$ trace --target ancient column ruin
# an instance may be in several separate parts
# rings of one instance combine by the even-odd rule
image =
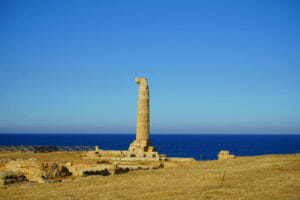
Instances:
[[[128,150],[117,151],[113,150],[102,150],[97,147],[96,146],[95,151],[88,152],[86,156],[89,158],[96,158],[104,160],[125,161],[167,161],[167,155],[161,154],[157,152],[155,147],[153,147],[149,138],[149,89],[148,84],[146,78],[136,78],[135,80],[139,85],[138,105],[137,118],[136,134],[136,138],[130,145]]]
[[[136,78],[135,80],[139,85],[138,105],[137,118],[136,136],[136,140],[132,143],[131,144],[129,148],[129,151],[136,152],[155,152],[156,150],[152,145],[149,139],[149,89],[148,85],[147,80],[146,78]]]

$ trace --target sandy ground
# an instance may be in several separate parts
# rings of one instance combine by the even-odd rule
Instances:
[[[252,157],[240,157],[232,160],[214,161],[201,161],[193,163],[166,163],[164,168],[156,170],[151,170],[133,171],[119,175],[109,176],[92,176],[75,178],[73,177],[61,182],[46,184],[14,184],[4,187],[0,187],[0,199],[7,200],[22,200],[26,199],[35,200],[49,200],[53,199],[64,200],[79,199],[83,200],[87,199],[91,200],[96,199],[144,200],[153,199],[157,200],[180,199],[186,199],[188,200],[199,199],[282,199],[293,200],[300,199],[300,154],[293,154],[291,155],[272,155]],[[65,152],[56,152],[58,153],[24,154],[0,154],[0,159],[7,158],[26,158],[35,157],[44,161],[54,161],[65,163],[71,160],[76,163],[85,162],[95,162],[83,160],[76,152],[63,153]]]

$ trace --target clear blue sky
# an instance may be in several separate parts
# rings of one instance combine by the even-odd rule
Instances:
[[[300,133],[300,1],[281,0],[263,1],[139,1],[92,1],[60,0],[30,1],[0,0],[0,133],[135,133],[137,105],[138,86],[134,81],[134,77],[148,77],[150,89],[150,123],[152,133]]]

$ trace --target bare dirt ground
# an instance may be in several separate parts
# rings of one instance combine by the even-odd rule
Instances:
[[[250,157],[239,157],[231,160],[213,161],[201,161],[193,163],[166,163],[164,168],[156,170],[131,171],[127,173],[113,176],[92,176],[75,178],[73,177],[66,179],[66,181],[46,184],[32,184],[32,183],[8,185],[4,187],[0,187],[0,200],[22,200],[26,199],[35,200],[52,200],[50,199],[65,200],[78,199],[83,200],[87,199],[92,200],[101,199],[112,200],[110,199],[131,200],[148,200],[153,199],[157,200],[186,199],[188,200],[199,199],[280,199],[293,200],[300,199],[300,154],[292,154],[290,155],[273,155]],[[44,153],[36,154],[28,153],[0,154],[0,159],[25,158],[30,158],[34,157],[43,161],[54,161],[64,163],[71,161],[78,163],[95,162],[91,160],[84,160],[75,152],[58,152],[54,153]]]

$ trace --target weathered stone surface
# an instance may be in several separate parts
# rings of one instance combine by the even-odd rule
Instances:
[[[29,181],[40,183],[48,182],[50,178],[55,178],[67,176],[71,175],[67,168],[62,165],[58,163],[47,162],[43,163],[40,161],[34,158],[29,158],[31,159],[19,159],[13,160],[9,159],[5,160],[0,160],[0,171],[7,171],[20,172],[24,174]]]
[[[48,178],[53,179],[60,177],[63,177],[72,175],[73,174],[69,172],[68,168],[63,165],[59,163],[51,162],[46,162],[42,164],[43,175]]]
[[[5,165],[6,170],[11,171],[18,172],[22,172],[26,176],[28,180],[40,183],[43,183],[44,181],[43,177],[42,179],[43,173],[42,169],[41,171],[42,165],[42,163],[36,159],[32,158],[27,160],[21,159],[13,160],[9,160]]]
[[[235,155],[229,153],[229,151],[223,150],[221,150],[218,155],[218,160],[225,160],[235,158]]]
[[[137,118],[136,139],[129,147],[129,151],[136,152],[154,152],[156,151],[155,147],[153,147],[149,139],[149,89],[148,85],[147,80],[146,78],[137,78],[135,79],[139,86],[138,107]]]
[[[17,182],[27,181],[27,179],[24,175],[24,174],[20,172],[4,171],[0,171],[0,185],[5,185]]]
[[[143,141],[149,141],[149,90],[147,80],[146,78],[135,78],[137,84],[138,82],[139,86],[138,106],[137,120],[136,135],[136,140],[140,142]]]

